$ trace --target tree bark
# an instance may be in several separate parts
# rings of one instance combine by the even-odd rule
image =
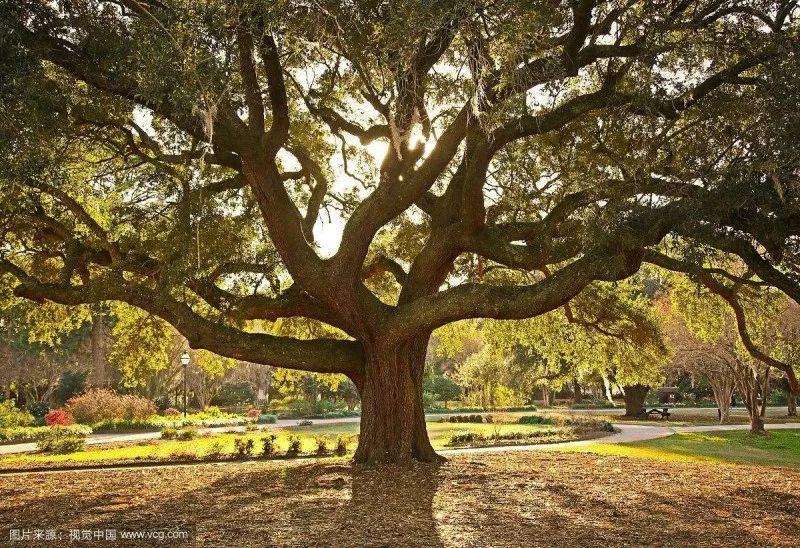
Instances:
[[[713,394],[719,410],[719,420],[721,424],[727,423],[729,419],[733,391],[735,382],[733,377],[725,372],[711,372],[706,376],[712,387]]]
[[[543,386],[542,389],[542,405],[544,408],[548,408],[551,406],[550,395],[549,389],[545,386]]]
[[[765,433],[764,424],[760,411],[758,401],[758,390],[750,390],[744,397],[750,420],[750,426],[751,424],[750,432],[754,434],[761,434]]]
[[[761,392],[761,402],[760,415],[762,418],[765,417],[766,410],[768,402],[768,396],[770,388],[770,367],[767,367],[765,371],[764,379]]]
[[[748,412],[751,427],[750,432],[756,434],[762,434],[765,432],[764,427],[764,422],[760,414],[759,397],[760,385],[756,369],[748,364],[739,364],[738,369],[737,385],[738,391],[741,395],[745,406]]]
[[[108,349],[107,333],[105,323],[105,315],[101,309],[95,307],[92,311],[91,350],[91,361],[92,365],[91,372],[91,384],[95,386],[110,386],[112,380],[108,370],[108,363],[107,359]]]
[[[614,404],[613,396],[612,391],[612,387],[610,379],[604,375],[602,378],[603,382],[603,388],[605,397],[609,403]]]
[[[583,397],[581,386],[577,378],[578,377],[573,377],[572,381],[573,397],[573,404],[581,404]]]
[[[797,416],[797,410],[796,393],[789,391],[787,396],[788,402],[788,416]]]
[[[428,337],[417,337],[397,348],[387,348],[379,344],[367,352],[366,367],[364,378],[359,384],[362,406],[359,443],[354,459],[358,463],[369,464],[392,463],[407,463],[413,460],[425,462],[438,462],[445,460],[433,450],[427,434],[423,404],[423,385],[424,361]]]
[[[644,401],[650,389],[649,386],[637,384],[635,385],[624,386],[625,415],[627,417],[641,417],[645,416],[644,407]]]

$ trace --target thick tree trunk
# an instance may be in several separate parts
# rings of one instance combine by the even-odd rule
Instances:
[[[770,369],[771,368],[767,367],[765,372],[764,379],[761,392],[761,404],[760,415],[762,418],[765,417],[766,410],[768,402],[768,396],[770,388]]]
[[[789,391],[787,396],[788,400],[788,416],[797,416],[797,411],[796,394],[790,391]]]
[[[96,309],[92,311],[91,350],[91,376],[90,381],[93,386],[109,386],[111,383],[111,377],[107,369],[107,353],[108,348],[105,321],[105,317],[102,310]]]
[[[414,460],[426,462],[438,462],[444,460],[433,450],[427,434],[423,404],[423,384],[424,362],[428,337],[419,337],[399,348],[384,348],[379,346],[368,352],[365,375],[359,386],[362,404],[359,444],[355,456],[355,462],[368,464],[381,463],[405,463]]]
[[[625,415],[627,417],[640,417],[645,416],[644,403],[646,397],[650,389],[649,386],[637,384],[635,385],[624,386]]]
[[[577,378],[578,377],[573,377],[572,381],[573,397],[573,404],[581,404],[583,397],[581,386]]]

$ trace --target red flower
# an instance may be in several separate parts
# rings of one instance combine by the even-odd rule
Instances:
[[[45,422],[47,425],[52,427],[58,425],[67,426],[73,424],[73,420],[69,413],[62,409],[56,409],[49,412],[45,417]]]

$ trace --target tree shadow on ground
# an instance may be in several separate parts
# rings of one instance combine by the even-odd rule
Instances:
[[[738,546],[785,545],[800,535],[792,510],[800,500],[793,487],[800,478],[800,473],[785,469],[669,463],[584,454],[513,453],[455,458],[443,466],[361,468],[341,461],[305,462],[249,462],[164,468],[31,475],[1,479],[0,524],[7,526],[145,530],[181,529],[190,531],[196,546],[419,546],[688,545],[695,546],[718,545],[721,539],[734,539]],[[116,546],[135,545],[118,541]]]
[[[83,485],[54,482],[55,475],[42,475],[39,496],[0,508],[0,523],[9,528],[119,530],[188,530],[197,545],[281,546],[443,546],[433,514],[433,500],[438,488],[439,468],[430,466],[365,468],[346,464],[293,464],[284,466],[268,463],[231,463],[227,465],[117,471],[82,472],[79,478],[92,486],[92,494]],[[28,499],[20,490],[6,489],[9,495]],[[117,540],[115,546],[148,544]]]

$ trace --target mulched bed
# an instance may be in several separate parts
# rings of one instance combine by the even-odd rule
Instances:
[[[491,455],[461,455],[440,466],[366,469],[339,462],[256,462],[162,468],[27,474],[0,478],[0,534],[5,542],[11,529],[84,529],[151,530],[181,528],[190,531],[193,540],[183,545],[234,546],[445,546],[788,546],[800,539],[800,523],[795,515],[800,503],[800,471],[775,468],[659,462],[584,454],[516,452]],[[180,544],[142,541],[139,546]],[[117,538],[115,546],[137,545]],[[93,540],[85,545],[104,544]]]

